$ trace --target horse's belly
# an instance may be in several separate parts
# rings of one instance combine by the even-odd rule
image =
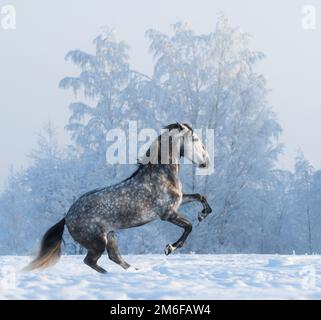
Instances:
[[[123,229],[140,226],[150,222],[158,218],[160,218],[159,217],[155,211],[147,208],[145,210],[134,208],[133,209],[127,212],[123,212],[121,211],[118,213],[117,218],[113,223],[113,227],[116,228]]]

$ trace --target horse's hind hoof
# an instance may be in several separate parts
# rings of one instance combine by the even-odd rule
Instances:
[[[138,271],[140,269],[138,268],[133,266],[129,266],[126,270],[127,271],[132,271],[130,272],[134,271]]]
[[[103,274],[107,274],[107,271],[103,268],[99,266],[95,267],[97,268],[94,268],[97,272]]]
[[[171,253],[175,250],[175,246],[174,248],[171,244],[167,244],[164,250],[165,255],[169,255]]]

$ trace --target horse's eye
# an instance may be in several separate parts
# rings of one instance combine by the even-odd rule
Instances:
[[[197,142],[198,140],[198,138],[194,137],[192,139],[193,142]]]

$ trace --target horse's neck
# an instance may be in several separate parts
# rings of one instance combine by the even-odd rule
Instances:
[[[151,179],[156,178],[160,176],[165,177],[170,183],[175,185],[180,183],[179,176],[179,158],[180,158],[179,154],[174,153],[174,155],[171,151],[168,155],[169,158],[165,159],[166,163],[162,163],[161,154],[160,152],[157,153],[158,159],[158,163],[150,162],[146,164],[140,164],[140,175],[148,175]],[[178,150],[178,148],[175,148],[171,150]],[[147,159],[142,159],[145,160]]]
[[[153,166],[152,170],[154,175],[161,175],[165,177],[171,184],[176,184],[180,182],[179,175],[179,164],[161,164],[157,165],[151,165]]]
[[[160,166],[163,166],[163,171],[167,172],[169,175],[174,176],[178,178],[179,176],[179,164],[165,164]]]

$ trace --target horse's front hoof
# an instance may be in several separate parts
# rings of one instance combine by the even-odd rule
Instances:
[[[206,218],[207,214],[205,210],[202,210],[202,211],[198,213],[198,221],[200,222],[204,220]]]
[[[198,217],[198,221],[200,222],[204,220],[212,211],[212,209],[210,208],[205,208],[207,209],[203,209],[200,213],[199,211]]]
[[[165,255],[168,255],[174,251],[175,249],[171,244],[167,244],[164,251]]]

